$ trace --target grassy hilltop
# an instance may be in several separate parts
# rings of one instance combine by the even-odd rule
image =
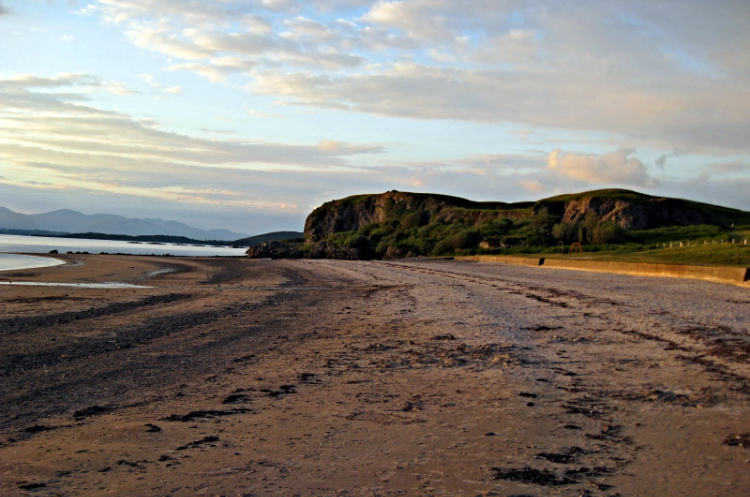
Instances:
[[[391,191],[383,194],[358,195],[325,203],[310,214],[305,225],[305,243],[296,247],[299,256],[339,256],[349,258],[393,258],[424,255],[537,253],[552,253],[577,241],[588,252],[629,252],[662,249],[671,242],[716,241],[747,237],[750,232],[750,212],[685,200],[651,196],[627,190],[609,189],[558,196],[533,202],[506,203],[500,202],[476,202],[452,196]],[[729,262],[736,264],[750,264],[750,251],[736,245]]]

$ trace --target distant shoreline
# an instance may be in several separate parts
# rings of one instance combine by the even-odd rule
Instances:
[[[199,240],[186,237],[169,235],[121,235],[101,233],[66,233],[39,231],[4,229],[0,229],[0,234],[10,235],[40,237],[59,238],[85,239],[100,240],[127,241],[195,244],[217,246],[226,246],[231,245],[236,241],[210,240]]]
[[[122,235],[90,232],[80,233],[65,233],[34,230],[0,229],[0,235],[7,235],[51,238],[120,241],[132,243],[171,244],[180,245],[238,248],[247,248],[269,241],[294,239],[303,236],[302,232],[290,231],[283,231],[271,232],[236,240],[199,240],[181,236],[167,235]]]

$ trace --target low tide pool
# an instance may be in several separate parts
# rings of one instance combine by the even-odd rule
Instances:
[[[132,242],[105,240],[95,240],[64,238],[38,237],[14,235],[0,235],[0,253],[33,253],[46,254],[53,250],[57,250],[61,253],[72,252],[85,252],[93,254],[107,253],[111,254],[150,255],[162,256],[167,255],[176,256],[210,257],[214,256],[231,257],[243,257],[247,249],[216,246]]]
[[[15,286],[32,286],[55,287],[85,288],[88,289],[124,289],[147,288],[152,288],[150,287],[115,282],[93,283],[65,283],[43,282],[24,282],[0,281],[0,285]]]

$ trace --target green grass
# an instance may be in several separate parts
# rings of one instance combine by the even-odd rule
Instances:
[[[668,248],[633,250],[614,249],[568,255],[554,254],[543,254],[546,258],[567,258],[608,261],[677,264],[718,266],[729,266],[750,267],[750,245],[725,243],[713,245],[698,245]]]

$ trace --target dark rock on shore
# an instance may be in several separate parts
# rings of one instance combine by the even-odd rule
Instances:
[[[363,258],[361,253],[358,249],[348,248],[341,248],[329,242],[319,242],[306,246],[304,252],[301,245],[284,244],[276,241],[270,241],[249,248],[246,254],[249,258],[294,259],[302,258],[325,259],[360,260]]]
[[[266,258],[279,259],[281,258],[294,259],[302,257],[302,253],[295,247],[276,241],[269,241],[249,248],[246,253],[249,258]]]

